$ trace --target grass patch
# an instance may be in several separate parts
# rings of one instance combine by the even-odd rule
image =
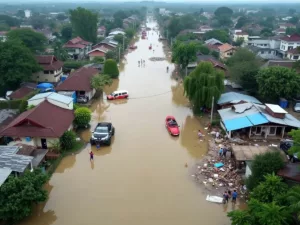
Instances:
[[[76,142],[73,148],[69,150],[63,151],[57,159],[53,160],[49,160],[48,162],[50,162],[51,166],[49,167],[47,171],[49,175],[49,179],[55,171],[57,167],[60,163],[62,159],[66,156],[71,155],[69,154],[75,153],[79,151],[84,147],[85,143],[81,140],[80,141],[76,141]]]

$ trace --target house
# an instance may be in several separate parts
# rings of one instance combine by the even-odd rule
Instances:
[[[104,48],[109,50],[113,50],[117,47],[118,43],[110,40],[103,40],[103,41],[93,46],[92,45],[92,49],[100,48]]]
[[[92,43],[84,40],[80,37],[77,37],[70,40],[65,44],[63,46],[67,51],[70,57],[74,59],[83,59],[86,55],[91,49],[92,45]]]
[[[235,32],[233,35],[233,41],[236,42],[241,39],[243,39],[244,43],[247,43],[248,41],[249,34],[245,32],[241,31],[242,32]]]
[[[214,29],[209,26],[205,25],[202,26],[201,25],[197,31],[198,34],[205,34],[205,33],[213,30]]]
[[[292,67],[293,69],[294,61],[290,60],[286,60],[280,59],[282,60],[270,60],[260,67],[265,68],[275,66],[279,66],[289,68],[291,69]]]
[[[116,31],[111,32],[107,35],[110,36],[115,36],[121,34],[121,35],[125,35],[126,33],[123,31],[116,30]]]
[[[16,143],[22,143],[46,149],[51,146],[58,141],[65,131],[72,129],[72,123],[74,119],[74,114],[73,110],[65,109],[55,105],[51,103],[47,100],[44,101],[32,109],[26,111],[21,114],[15,119],[6,127],[0,131],[0,136],[4,136],[12,138]]]
[[[283,37],[282,39],[281,37],[280,50],[284,57],[286,57],[289,50],[294,49],[298,47],[300,47],[300,35],[296,34],[294,34],[292,35]]]
[[[300,60],[300,49],[299,49],[300,47],[295,48],[290,50],[288,50],[287,54],[287,58],[291,60],[296,61]]]
[[[36,30],[36,32],[38,32],[42,34],[46,37],[48,41],[52,41],[57,37],[55,36],[54,36],[51,30],[47,29],[42,29],[40,30]]]
[[[296,28],[296,25],[289,23],[280,23],[279,26],[280,29],[282,29],[286,30],[288,28]]]
[[[273,33],[276,35],[285,35],[286,31],[287,30],[283,28],[280,28],[273,30]]]
[[[98,39],[100,37],[105,37],[106,33],[106,29],[105,26],[102,26],[98,28],[97,31],[97,35]]]
[[[211,45],[218,46],[225,44],[220,41],[214,38],[212,38],[205,41],[206,46],[207,45]]]
[[[233,46],[227,43],[224,44],[218,47],[220,54],[220,58],[222,59],[226,59],[232,56],[236,50],[237,49]]]
[[[224,71],[225,75],[227,71],[227,68],[223,63],[211,56],[207,55],[197,55],[197,64],[201,63],[202,62],[210,62],[213,66],[215,69],[219,69],[223,71]]]
[[[40,93],[27,100],[28,104],[28,106],[36,106],[46,100],[50,103],[54,105],[58,106],[65,109],[73,110],[73,98],[71,97],[60,94],[53,92],[48,92],[44,93]]]
[[[100,47],[98,48],[93,49],[87,53],[88,56],[90,60],[92,60],[96,57],[101,57],[105,58],[106,54],[106,53],[110,50],[104,47]]]
[[[35,57],[39,65],[43,68],[42,71],[35,73],[32,75],[32,79],[38,82],[50,82],[54,83],[59,82],[62,74],[63,74],[62,70],[63,64],[64,63],[56,59],[57,58],[53,55],[39,55]]]
[[[71,73],[67,79],[56,87],[56,91],[76,91],[76,93],[77,97],[82,96],[86,97],[89,101],[93,97],[96,91],[91,86],[91,81],[92,77],[98,74],[99,72],[97,69],[89,67],[82,67],[77,70]]]
[[[0,42],[5,42],[7,39],[7,31],[0,31]]]
[[[231,107],[234,105],[246,103],[249,103],[262,104],[259,100],[254,97],[236,92],[228,92],[221,95],[217,103],[219,107],[223,109],[226,108]]]
[[[250,45],[246,46],[247,49],[252,52],[258,57],[262,59],[268,59],[266,60],[275,59],[280,59],[281,57],[277,55],[277,51],[276,49],[266,48],[260,48],[256,46],[248,46]]]
[[[264,48],[277,49],[279,50],[281,41],[282,35],[279,35],[275,36],[267,38],[262,38],[258,36],[256,37],[250,36],[248,41],[248,45],[255,46],[260,48]]]
[[[229,138],[234,137],[238,132],[239,136],[244,136],[251,139],[282,139],[287,133],[293,129],[300,128],[300,121],[287,112],[278,105],[270,104],[261,105],[253,103],[244,103],[242,104],[234,105],[230,108],[218,110],[221,120],[220,124],[227,134]]]
[[[29,95],[34,92],[36,88],[36,84],[32,83],[24,83],[19,86],[22,86],[18,89],[12,92],[6,96],[8,99],[13,100],[21,99]]]

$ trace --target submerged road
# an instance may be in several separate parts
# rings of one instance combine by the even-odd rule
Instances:
[[[105,90],[106,94],[110,93],[115,90],[128,90],[131,99],[108,102],[104,99],[95,100],[91,108],[93,112],[92,117],[91,129],[82,133],[82,138],[88,143],[91,132],[99,121],[111,121],[117,130],[110,147],[102,147],[99,151],[89,145],[78,154],[64,158],[49,182],[47,186],[49,193],[49,200],[35,208],[33,215],[19,224],[26,225],[159,225],[217,225],[230,224],[224,211],[231,210],[231,204],[226,206],[205,202],[206,195],[199,185],[196,185],[191,176],[191,171],[193,164],[207,152],[207,141],[201,142],[197,139],[197,130],[201,128],[199,121],[194,117],[183,94],[182,84],[178,84],[171,76],[174,66],[166,60],[162,61],[149,61],[150,57],[165,57],[162,43],[158,41],[158,33],[150,31],[147,40],[138,40],[136,44],[138,48],[126,55],[125,65],[121,70],[119,79],[114,81],[113,85]],[[164,125],[164,120],[167,115],[174,115],[181,126],[181,136],[173,138],[169,135]],[[92,148],[95,154],[94,164],[90,162],[88,151]],[[154,28],[158,25],[150,20],[146,26]],[[145,60],[145,67],[138,67],[138,63],[141,59]],[[154,52],[147,48],[152,44]],[[165,70],[168,65],[170,69],[169,73]]]

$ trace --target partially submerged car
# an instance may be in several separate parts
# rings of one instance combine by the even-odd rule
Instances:
[[[174,116],[167,116],[165,120],[165,125],[170,135],[171,134],[173,136],[179,136],[180,133],[179,126]]]
[[[290,139],[285,139],[280,141],[280,149],[284,151],[288,158],[291,162],[299,162],[300,160],[298,159],[298,155],[296,154],[291,154],[287,151],[294,145],[294,141]]]
[[[128,91],[124,90],[119,90],[121,91],[116,91],[107,96],[107,100],[123,99],[127,99],[129,96]]]
[[[299,102],[295,104],[293,109],[294,109],[295,112],[300,112],[300,102]]]
[[[102,123],[98,123],[95,129],[92,133],[92,135],[90,139],[90,143],[91,145],[95,145],[98,141],[101,145],[102,144],[110,145],[111,143],[112,135],[113,137],[115,133],[115,129],[112,124],[113,123],[105,122],[100,122]]]

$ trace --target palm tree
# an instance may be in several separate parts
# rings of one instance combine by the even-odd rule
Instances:
[[[293,212],[297,214],[297,217],[299,221],[300,219],[300,186],[295,186],[291,188],[287,195],[288,196],[287,199],[290,204],[290,207]]]
[[[271,203],[263,203],[261,206],[261,210],[259,213],[258,211],[256,216],[257,216],[259,224],[262,225],[288,225],[290,221],[291,217],[288,210],[287,211],[287,207],[283,206],[276,205],[275,201]]]

